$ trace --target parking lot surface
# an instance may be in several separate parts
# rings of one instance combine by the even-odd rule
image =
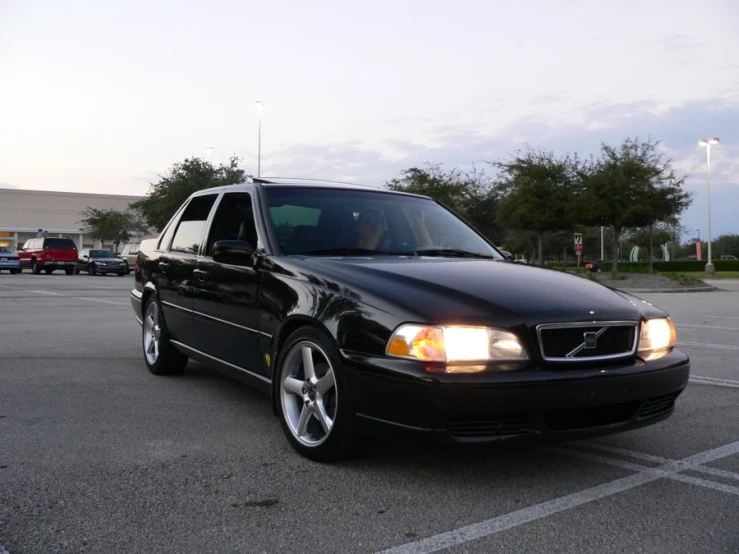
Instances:
[[[680,349],[692,356],[692,378],[671,419],[647,428],[582,442],[531,446],[468,448],[372,442],[362,458],[335,465],[320,465],[299,457],[287,444],[266,396],[192,362],[183,376],[155,377],[147,371],[142,358],[139,328],[128,301],[133,277],[0,274],[0,553],[125,552],[480,552],[560,552],[739,553],[739,287],[739,281],[720,281],[718,292],[638,295],[670,312],[677,323]]]

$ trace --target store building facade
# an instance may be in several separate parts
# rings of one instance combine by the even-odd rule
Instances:
[[[130,204],[142,197],[134,196],[12,189],[0,188],[0,246],[21,247],[29,239],[41,236],[55,237],[60,236],[67,237],[75,241],[79,250],[86,248],[106,248],[113,249],[114,245],[94,240],[80,228],[84,212],[87,208],[127,210]],[[136,239],[150,238],[147,236]]]

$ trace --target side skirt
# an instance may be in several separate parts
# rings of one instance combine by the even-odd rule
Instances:
[[[178,341],[169,340],[175,347],[190,358],[216,370],[232,378],[261,391],[268,395],[272,392],[271,380],[263,376],[210,355],[188,346]]]

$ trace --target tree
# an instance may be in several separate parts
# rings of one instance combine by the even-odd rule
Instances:
[[[90,234],[92,238],[104,242],[112,242],[115,246],[115,250],[118,251],[119,245],[130,241],[132,237],[146,232],[146,225],[141,222],[137,214],[127,210],[103,209],[88,207],[83,212],[84,218],[79,222],[86,233]]]
[[[248,176],[244,170],[238,168],[239,158],[232,156],[227,165],[221,164],[217,169],[208,161],[198,158],[187,158],[182,162],[174,164],[167,174],[158,181],[150,184],[150,189],[146,197],[131,204],[131,209],[136,210],[146,221],[150,227],[160,231],[192,193],[209,188],[241,183],[245,181]]]
[[[537,237],[537,258],[539,265],[543,264],[543,238],[545,233],[567,230],[573,228],[570,207],[571,200],[577,189],[575,185],[578,179],[579,162],[576,156],[568,154],[558,159],[552,152],[527,148],[524,152],[519,151],[511,160],[492,163],[500,171],[498,217],[498,222],[508,228],[532,231]]]
[[[443,170],[440,165],[428,164],[427,168],[414,167],[401,171],[401,176],[386,183],[386,187],[392,190],[424,195],[436,199],[458,214],[489,239],[496,244],[502,237],[502,230],[496,221],[497,198],[491,181],[484,172],[474,167],[471,172],[465,172],[459,169]]]
[[[617,147],[602,143],[600,158],[591,162],[587,169],[587,175],[582,184],[582,190],[578,197],[578,211],[583,223],[594,225],[607,225],[613,227],[612,246],[613,257],[612,274],[614,278],[618,270],[618,261],[620,256],[619,243],[623,229],[630,227],[647,227],[658,221],[665,221],[683,212],[692,202],[690,193],[682,189],[686,177],[677,179],[670,160],[665,160],[664,155],[659,149],[659,142],[649,139],[640,142],[637,138],[627,138]]]

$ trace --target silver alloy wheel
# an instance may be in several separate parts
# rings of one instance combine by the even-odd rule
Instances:
[[[159,357],[159,343],[161,335],[161,328],[159,324],[159,320],[158,307],[156,301],[152,301],[148,305],[144,319],[143,333],[144,351],[147,360],[150,365],[155,364]]]
[[[304,340],[294,345],[288,354],[282,367],[280,393],[283,413],[286,421],[294,437],[304,446],[315,447],[324,442],[331,433],[337,413],[338,398],[333,367],[324,351],[314,342]]]

